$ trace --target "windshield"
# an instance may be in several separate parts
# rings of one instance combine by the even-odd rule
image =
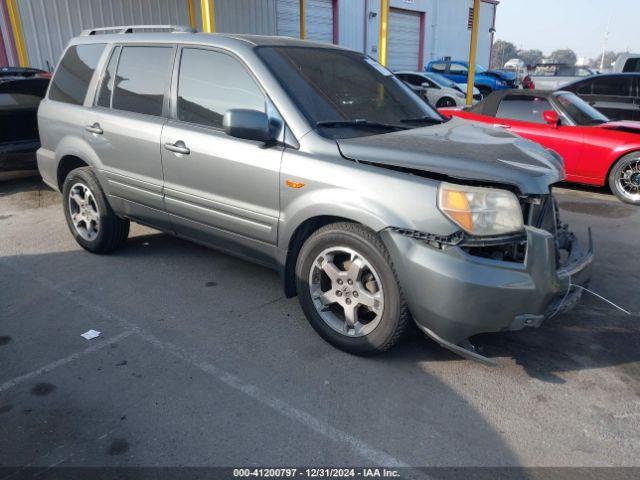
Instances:
[[[440,74],[434,73],[429,73],[425,75],[439,85],[444,87],[455,88],[455,82],[454,82]]]
[[[609,119],[577,96],[571,93],[564,93],[556,95],[556,99],[560,106],[569,117],[578,125],[586,126],[604,123],[609,121]]]
[[[311,124],[318,127],[321,134],[330,138],[346,138],[384,133],[400,129],[414,128],[431,123],[441,123],[444,119],[425,102],[387,69],[360,53],[335,49],[308,47],[259,47],[256,51]]]

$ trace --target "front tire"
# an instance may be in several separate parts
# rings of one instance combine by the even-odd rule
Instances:
[[[65,217],[69,228],[77,243],[85,249],[94,253],[106,253],[122,245],[128,237],[130,222],[115,215],[91,167],[82,167],[72,171],[67,175],[63,187],[63,205]]]
[[[624,156],[617,161],[612,168],[608,180],[609,186],[612,192],[623,202],[635,205],[640,205],[640,152],[633,152]]]
[[[410,323],[410,316],[387,250],[376,233],[361,225],[350,223],[335,223],[323,227],[310,236],[301,248],[296,265],[296,281],[299,300],[306,317],[316,332],[335,347],[353,354],[370,355],[388,350],[403,338]]]
[[[436,105],[436,108],[444,108],[455,107],[456,103],[454,99],[450,97],[444,97],[439,99]]]
[[[485,98],[490,95],[493,91],[490,87],[484,86],[477,86],[476,88],[479,90],[483,98]]]

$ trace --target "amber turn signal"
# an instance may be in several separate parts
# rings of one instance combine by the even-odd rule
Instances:
[[[305,183],[301,182],[296,182],[292,180],[287,179],[286,182],[286,184],[287,186],[292,188],[297,189],[301,188],[305,186]]]

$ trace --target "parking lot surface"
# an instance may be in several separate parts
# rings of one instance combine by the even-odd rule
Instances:
[[[285,299],[276,272],[136,225],[125,247],[104,257],[87,253],[74,242],[64,221],[59,195],[33,179],[0,184],[0,466],[247,466],[252,465],[539,466],[640,466],[640,299],[638,294],[640,209],[624,205],[602,190],[558,189],[562,218],[582,237],[591,225],[597,252],[591,289],[632,312],[629,317],[588,294],[578,308],[531,331],[484,335],[473,340],[484,354],[499,361],[494,369],[457,357],[417,333],[389,353],[373,358],[360,358],[335,350],[316,335],[303,316],[296,299]],[[79,335],[93,328],[102,334],[89,341]]]

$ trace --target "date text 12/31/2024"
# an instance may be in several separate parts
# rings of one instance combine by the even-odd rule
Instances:
[[[385,468],[237,468],[233,470],[233,478],[249,478],[253,477],[270,478],[337,478],[400,478],[400,474],[398,470]]]

